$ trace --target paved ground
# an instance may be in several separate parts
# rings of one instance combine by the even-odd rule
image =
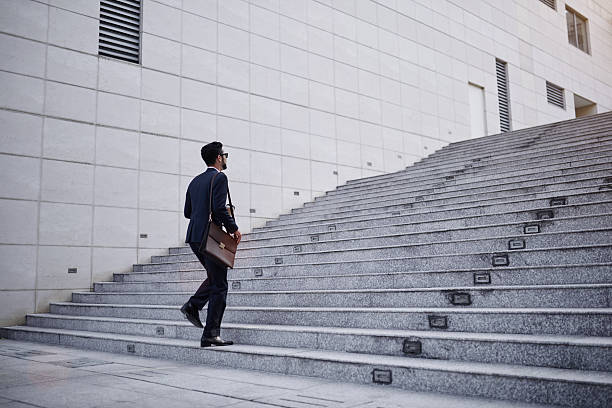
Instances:
[[[303,377],[271,374],[248,370],[231,369],[102,352],[80,350],[68,347],[0,339],[0,408],[15,407],[75,408],[122,407],[191,407],[274,408],[426,408],[498,408],[537,407],[541,406],[427,393],[408,392],[382,385],[360,385]]]

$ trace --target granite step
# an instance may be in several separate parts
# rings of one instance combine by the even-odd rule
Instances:
[[[343,185],[337,186],[337,191],[341,192],[379,183],[388,183],[392,181],[400,181],[404,179],[421,177],[431,175],[439,175],[453,173],[459,175],[477,171],[486,171],[496,167],[519,167],[517,163],[524,163],[528,165],[537,161],[548,162],[576,159],[602,151],[609,151],[611,132],[606,132],[587,141],[575,142],[575,146],[568,146],[568,143],[545,147],[537,150],[514,151],[500,152],[494,155],[488,154],[479,155],[466,153],[453,158],[439,159],[431,156],[405,169],[394,172],[353,180],[349,180]]]
[[[475,149],[488,149],[500,147],[512,146],[515,148],[525,149],[543,143],[553,143],[559,138],[569,134],[579,136],[592,130],[600,129],[604,129],[612,124],[612,117],[608,116],[595,119],[591,122],[582,122],[550,124],[540,128],[536,127],[522,129],[512,132],[512,137],[508,138],[506,133],[502,133],[495,135],[487,136],[455,142],[440,149],[433,154],[439,157],[450,154],[454,152],[461,153],[472,151]]]
[[[518,256],[530,250],[543,251],[550,249],[575,248],[578,243],[586,247],[604,247],[612,245],[610,238],[611,228],[601,228],[590,230],[565,230],[561,232],[542,232],[538,234],[520,235],[512,235],[508,233],[499,236],[441,241],[416,241],[405,235],[392,236],[385,238],[374,238],[352,239],[344,243],[333,242],[310,247],[314,250],[308,251],[306,247],[299,251],[295,251],[293,246],[274,247],[270,252],[259,255],[244,254],[238,250],[233,269],[249,267],[337,261],[353,262],[357,260],[366,261],[380,259],[400,258],[414,260],[418,258],[429,258],[435,256],[453,257],[485,252],[489,254],[507,252]],[[186,264],[200,263],[194,255],[175,255],[174,257],[184,257],[188,259],[133,265],[133,272],[180,269]],[[590,251],[596,256],[597,251]]]
[[[342,274],[369,273],[382,271],[391,272],[400,272],[408,270],[428,270],[437,269],[446,270],[511,266],[518,267],[551,265],[583,263],[607,263],[611,261],[612,243],[601,245],[589,245],[515,250],[496,253],[486,252],[447,254],[411,257],[391,255],[376,259],[368,259],[358,251],[348,260],[342,261],[335,258],[331,261],[323,261],[315,255],[315,260],[300,258],[298,263],[295,257],[281,257],[280,261],[274,258],[263,258],[256,263],[252,261],[246,266],[236,266],[229,274],[235,278],[289,276],[298,276],[329,273]],[[190,261],[161,264],[137,264],[133,266],[135,272],[172,271],[183,271],[203,268],[200,263]]]
[[[553,148],[562,143],[569,143],[580,141],[596,140],[597,138],[609,135],[612,127],[612,122],[608,120],[607,122],[593,123],[582,127],[578,133],[575,127],[570,126],[555,132],[549,132],[549,134],[531,134],[527,136],[528,140],[521,140],[520,136],[513,134],[507,139],[500,141],[494,141],[495,137],[478,139],[470,146],[463,146],[459,143],[452,143],[441,148],[430,154],[424,161],[443,161],[460,157],[470,157],[479,156],[490,157],[503,154],[507,152],[514,153],[519,153],[527,151],[540,150],[547,146]]]
[[[292,226],[297,224],[314,223],[327,220],[349,219],[371,215],[381,215],[384,211],[393,214],[400,210],[411,210],[417,208],[447,207],[467,206],[478,207],[485,204],[496,203],[503,206],[504,203],[520,201],[536,197],[542,197],[552,199],[574,194],[603,191],[610,195],[612,191],[612,177],[587,177],[583,179],[565,182],[561,181],[556,183],[526,187],[502,188],[481,189],[477,192],[438,193],[418,195],[407,194],[390,199],[361,205],[357,203],[338,209],[320,210],[312,213],[294,214],[290,217],[268,221],[265,227],[256,229],[255,232],[268,231],[273,228]]]
[[[409,358],[464,361],[512,364],[586,370],[607,371],[611,362],[612,338],[562,335],[538,335],[425,331],[413,330],[391,330],[279,325],[244,324],[228,323],[223,325],[223,336],[236,344],[315,349],[355,353],[400,356]],[[199,339],[202,331],[186,321],[159,320],[59,315],[40,313],[26,315],[27,327],[37,327],[134,335],[155,338]]]
[[[480,172],[468,175],[452,176],[448,179],[437,175],[429,178],[408,179],[383,186],[392,188],[394,194],[412,191],[417,192],[422,190],[447,191],[458,191],[468,188],[535,181],[544,174],[549,178],[554,177],[574,176],[580,174],[586,174],[590,172],[611,170],[610,158],[612,154],[612,148],[609,155],[604,155],[602,151],[598,158],[577,162],[572,162],[564,164],[556,164],[549,166],[543,166],[507,172],[500,168],[494,173],[487,174]],[[320,197],[300,208],[294,209],[292,213],[306,211],[326,205],[343,203],[354,199],[364,200],[364,193],[380,192],[382,185],[373,185],[369,187],[340,194],[328,194]],[[390,195],[386,189],[381,191]]]
[[[450,332],[473,332],[539,334],[561,334],[587,336],[612,336],[612,308],[475,308],[455,307],[433,308],[419,307],[413,308],[333,307],[329,308],[309,307],[261,307],[228,305],[225,311],[223,323],[260,324],[282,324],[334,327],[338,326],[356,328],[422,330]],[[184,298],[176,305],[142,304],[110,304],[59,302],[50,302],[50,314],[131,318],[163,320],[184,320],[179,308],[188,298]],[[206,306],[200,313],[203,318],[206,313]]]
[[[370,383],[376,379],[390,383],[396,387],[419,391],[437,391],[441,390],[458,395],[485,396],[489,398],[510,399],[535,403],[542,402],[579,407],[605,407],[609,401],[609,391],[612,384],[612,374],[599,371],[579,370],[524,366],[516,364],[499,364],[413,358],[294,348],[242,345],[201,349],[197,340],[174,339],[72,330],[14,326],[0,329],[3,336],[12,339],[34,341],[109,352],[186,361],[249,369],[258,369],[292,375],[296,374],[329,378],[342,378],[353,382]]]
[[[290,291],[230,291],[227,296],[227,304],[267,307],[295,307],[299,306],[328,307],[336,306],[349,307],[367,306],[372,307],[494,307],[567,307],[604,308],[611,307],[612,283],[598,284],[538,285],[442,287],[387,289],[302,290]],[[77,303],[148,304],[154,296],[156,304],[163,304],[167,305],[180,304],[192,295],[192,291],[185,292],[72,292],[72,301]]]
[[[511,223],[505,223],[501,219],[499,224],[487,225],[474,225],[462,228],[442,228],[414,231],[411,227],[378,229],[378,234],[363,230],[349,232],[343,231],[337,233],[333,239],[324,239],[319,236],[316,242],[306,237],[298,237],[299,242],[292,242],[286,239],[263,240],[246,242],[244,246],[240,245],[237,254],[238,258],[263,256],[270,255],[274,256],[342,249],[363,248],[372,246],[409,244],[422,245],[429,243],[438,244],[444,242],[462,241],[467,245],[473,242],[475,236],[480,239],[508,237],[529,242],[529,248],[533,245],[537,247],[544,245],[550,238],[550,234],[562,234],[573,231],[592,231],[604,228],[612,231],[612,202],[608,213],[592,214],[580,217],[558,218],[551,220],[540,220],[536,222],[525,221],[524,215],[522,221]],[[163,263],[183,261],[196,261],[197,257],[190,248],[186,248],[184,253],[155,256],[151,256],[151,263]],[[525,234],[526,231],[539,231],[533,234]],[[612,239],[606,239],[599,242],[608,242]],[[437,246],[431,250],[437,250]]]
[[[273,226],[313,219],[332,213],[341,216],[350,214],[361,215],[383,207],[423,202],[445,204],[471,202],[483,199],[487,200],[512,197],[539,192],[551,192],[551,198],[564,194],[565,189],[589,188],[593,191],[598,191],[602,188],[612,192],[612,169],[602,170],[567,176],[553,177],[543,177],[539,180],[535,179],[531,181],[515,183],[498,183],[481,186],[467,187],[456,190],[449,188],[435,188],[403,191],[380,193],[380,198],[363,199],[359,200],[355,199],[323,205],[282,216],[275,220],[267,222],[266,226]]]
[[[261,277],[250,277],[246,278],[232,277],[228,279],[229,291],[238,291],[323,289],[331,287],[338,289],[350,289],[369,288],[374,289],[399,288],[479,285],[485,287],[492,285],[527,285],[550,284],[595,283],[607,283],[612,272],[612,262],[599,264],[575,264],[520,267],[500,267],[492,268],[388,272],[383,271],[348,275],[344,274]],[[207,276],[203,268],[193,270],[166,272],[149,272],[115,273],[113,282],[94,282],[94,292],[114,292],[195,291]]]
[[[372,176],[368,179],[348,180],[346,184],[338,186],[334,191],[338,193],[342,193],[378,184],[387,185],[409,179],[429,178],[437,176],[446,176],[450,175],[459,176],[473,174],[479,172],[489,173],[495,168],[503,168],[507,171],[515,171],[521,168],[520,163],[529,168],[560,162],[578,160],[591,157],[599,152],[605,152],[609,150],[611,135],[606,136],[595,140],[572,147],[561,145],[540,151],[513,153],[508,153],[494,156],[484,155],[477,157],[473,155],[467,155],[451,160],[435,160],[419,163],[405,169],[394,172]]]
[[[463,226],[476,225],[495,224],[500,216],[501,222],[540,221],[537,216],[552,215],[555,219],[574,216],[580,216],[602,212],[609,212],[610,193],[604,190],[595,192],[565,192],[566,204],[550,208],[551,198],[549,194],[538,194],[531,198],[521,198],[500,203],[481,203],[476,206],[470,204],[466,205],[419,207],[418,208],[403,206],[393,211],[383,211],[377,216],[360,216],[337,219],[331,218],[314,222],[268,229],[243,235],[241,245],[260,240],[308,235],[307,240],[316,234],[321,238],[326,236],[332,238],[333,234],[347,231],[388,227],[414,224],[415,231],[426,231],[430,228],[458,228]],[[189,246],[170,248],[170,254],[181,253],[177,248],[184,250]]]
[[[285,246],[292,246],[292,251],[301,251],[305,247],[297,248],[298,245],[308,245],[319,243],[337,242],[352,239],[394,235],[399,234],[414,236],[426,241],[431,241],[434,236],[445,240],[465,238],[495,236],[506,234],[515,235],[523,234],[527,235],[545,232],[558,232],[562,230],[592,229],[611,226],[612,222],[608,217],[612,216],[612,200],[607,202],[574,205],[556,209],[553,219],[546,219],[534,220],[532,214],[527,214],[523,211],[508,212],[497,215],[485,215],[481,216],[439,219],[434,221],[422,221],[398,223],[368,227],[344,229],[320,233],[316,237],[305,234],[292,234],[291,231],[281,237],[265,238],[255,238],[242,241],[239,247],[240,254],[247,250],[252,250],[264,247]],[[173,260],[172,256],[194,254],[190,247],[177,247],[167,255],[151,256],[151,262],[167,262]],[[536,211],[546,211],[550,208],[540,208]]]
[[[528,142],[511,139],[504,143],[492,143],[488,142],[463,148],[454,145],[452,149],[439,149],[430,155],[424,160],[429,163],[447,161],[454,161],[467,158],[471,159],[476,158],[483,159],[496,157],[508,154],[514,154],[519,155],[528,152],[534,152],[539,153],[543,152],[546,148],[555,149],[564,144],[571,144],[575,146],[600,141],[608,137],[612,134],[612,123],[609,123],[590,126],[584,129],[581,133],[577,134],[574,129],[568,129],[557,134],[544,137],[539,139],[533,138]],[[452,145],[448,145],[444,147],[449,147]]]

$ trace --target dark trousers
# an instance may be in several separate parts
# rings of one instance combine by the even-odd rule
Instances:
[[[203,333],[203,337],[212,337],[220,335],[220,326],[226,306],[226,301],[228,289],[227,274],[227,267],[219,264],[211,259],[200,254],[197,249],[201,246],[199,242],[189,242],[190,247],[206,270],[208,278],[202,283],[195,293],[189,300],[198,310],[202,310],[208,301],[208,308],[206,322]]]

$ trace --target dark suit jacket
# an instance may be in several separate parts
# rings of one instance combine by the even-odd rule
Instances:
[[[198,175],[191,181],[187,189],[184,212],[184,216],[190,219],[185,242],[202,242],[204,235],[207,230],[209,217],[209,201],[210,183],[217,170],[209,167],[205,172]],[[213,222],[219,226],[223,225],[230,234],[239,229],[234,220],[230,215],[226,207],[226,203],[228,187],[228,180],[226,175],[221,171],[215,178],[212,192]]]

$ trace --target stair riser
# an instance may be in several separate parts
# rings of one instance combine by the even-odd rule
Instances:
[[[372,203],[379,203],[386,199],[401,195],[410,194],[417,196],[424,194],[463,193],[476,193],[482,189],[494,187],[496,189],[506,189],[518,187],[525,187],[577,180],[594,177],[606,177],[612,174],[612,163],[591,166],[586,169],[582,168],[574,170],[558,171],[535,174],[519,177],[506,177],[492,178],[484,181],[474,180],[462,180],[461,184],[455,181],[445,182],[438,179],[436,182],[424,184],[414,183],[406,186],[392,185],[382,187],[374,191],[365,191],[359,194],[337,197],[337,199],[316,202],[316,205],[311,205],[292,210],[291,214],[282,214],[279,219],[291,218],[296,214],[304,214],[329,209],[343,209],[347,204],[351,204],[358,200],[361,205]],[[363,197],[367,194],[376,196],[368,199]]]
[[[579,186],[575,187],[559,185],[531,188],[540,191],[527,192],[523,190],[510,190],[500,193],[482,194],[469,196],[460,196],[438,200],[430,200],[426,196],[420,201],[415,201],[414,197],[408,200],[387,201],[378,206],[370,205],[367,209],[348,211],[328,211],[317,215],[305,216],[291,220],[276,220],[262,230],[258,230],[254,234],[267,233],[282,230],[301,228],[306,226],[326,224],[328,230],[330,225],[349,222],[384,219],[396,216],[420,214],[440,215],[441,211],[453,211],[453,215],[460,217],[466,214],[478,214],[477,210],[484,211],[491,209],[496,213],[510,211],[526,206],[524,203],[532,203],[537,199],[541,207],[550,207],[549,202],[553,197],[582,195],[593,193],[604,193],[606,202],[612,196],[611,189],[601,189],[596,180],[592,180],[593,186]],[[579,204],[572,200],[569,204]]]
[[[472,305],[466,307],[610,307],[609,299],[612,294],[612,288],[519,289],[485,289],[477,290],[436,291],[392,292],[381,292],[311,293],[246,293],[235,291],[227,294],[227,303],[234,306],[267,307],[417,307],[453,307],[449,296],[454,293],[469,293]],[[91,293],[72,293],[72,301],[78,303],[133,304],[150,304],[152,295],[136,293]],[[166,305],[183,304],[192,293],[191,291],[178,294],[170,293],[155,293],[155,304]]]
[[[282,347],[321,349],[345,352],[400,356],[415,358],[513,364],[587,370],[607,370],[609,366],[609,348],[601,346],[587,346],[489,341],[417,337],[411,337],[410,341],[420,340],[422,349],[420,354],[406,354],[402,351],[405,338],[396,336],[376,336],[336,333],[315,333],[302,331],[298,333],[290,331],[276,330],[258,330],[238,328],[223,328],[223,337],[233,340],[235,344],[243,344]],[[155,338],[199,339],[203,330],[192,326],[168,324],[159,325],[136,323],[123,323],[38,317],[34,315],[27,318],[28,326],[144,336]],[[163,334],[158,334],[161,327]]]
[[[544,159],[551,161],[556,161],[564,157],[581,159],[583,155],[595,151],[594,147],[599,146],[603,147],[611,141],[610,132],[604,136],[598,137],[573,145],[565,139],[556,145],[524,150],[501,149],[495,152],[475,151],[464,152],[445,157],[439,156],[435,153],[425,158],[402,171],[352,180],[348,180],[346,184],[338,187],[342,191],[360,187],[368,184],[389,181],[407,176],[417,176],[429,173],[454,171],[473,168],[488,167],[492,165],[503,167],[518,162],[531,162],[534,158],[540,161]]]
[[[338,231],[344,231],[363,228],[385,228],[390,225],[414,223],[432,223],[431,225],[449,225],[451,229],[453,225],[473,225],[475,224],[459,224],[456,220],[463,222],[464,217],[473,217],[471,221],[478,222],[474,225],[496,224],[497,217],[504,217],[506,213],[516,212],[525,213],[527,219],[536,220],[537,211],[550,209],[550,195],[540,193],[540,197],[510,202],[481,204],[472,207],[464,205],[458,205],[435,208],[406,208],[406,206],[391,207],[383,214],[379,213],[375,216],[348,217],[344,219],[333,219],[293,225],[282,226],[260,232],[252,232],[244,236],[243,240],[247,242],[264,239],[284,237],[288,235],[326,234],[334,234],[329,231],[332,225]],[[607,212],[608,205],[611,195],[608,191],[567,194],[568,205],[552,208],[555,217],[567,217],[592,213]],[[596,205],[603,205],[606,207],[598,207],[591,212],[573,209],[573,205],[587,206]],[[172,248],[169,253],[176,253],[178,249]],[[424,225],[424,230],[428,230],[430,225]],[[188,250],[186,246],[180,250]]]
[[[608,164],[612,153],[612,148],[607,150],[589,154],[580,158],[562,157],[550,163],[533,162],[527,163],[519,163],[513,162],[506,166],[493,166],[489,169],[476,169],[470,168],[464,169],[458,174],[447,172],[426,173],[422,175],[404,175],[404,177],[386,181],[372,182],[351,190],[337,188],[317,197],[311,202],[304,203],[304,208],[311,208],[330,202],[345,200],[353,197],[362,198],[364,193],[370,193],[388,189],[389,186],[400,189],[407,189],[418,185],[424,188],[438,184],[443,183],[447,186],[457,186],[468,185],[473,182],[483,182],[510,179],[514,177],[528,178],[543,174],[555,174],[559,172],[572,174],[588,171],[591,168],[595,168]],[[297,208],[292,211],[301,210]]]
[[[608,228],[612,230],[612,215],[600,218],[593,217],[566,223],[562,220],[548,221],[546,226],[541,222],[522,223],[517,225],[512,225],[423,233],[414,236],[414,229],[408,232],[406,227],[401,231],[392,232],[388,230],[381,231],[385,236],[366,238],[365,231],[355,232],[353,238],[337,238],[324,241],[319,237],[319,243],[305,243],[303,238],[301,243],[295,245],[285,242],[285,246],[274,246],[268,242],[263,242],[255,249],[239,247],[237,254],[239,258],[258,256],[274,256],[323,251],[362,248],[386,245],[403,245],[427,243],[434,244],[443,241],[450,241],[471,240],[475,238],[502,237],[524,239],[528,242],[528,248],[541,247],[545,245],[549,245],[549,241],[557,237],[540,235],[544,233],[559,233],[567,231],[575,231],[599,228]],[[196,254],[190,254],[155,256],[151,257],[151,263],[160,263],[190,261],[197,261]],[[541,234],[524,234],[524,228],[525,224],[534,225],[540,225]],[[452,247],[454,251],[462,252],[476,250],[480,247],[473,249],[461,249],[474,247],[468,242],[464,242]],[[595,239],[595,241],[589,239],[589,244],[610,242],[610,239]],[[439,247],[432,247],[433,251]],[[402,234],[394,236],[389,234]],[[360,234],[364,238],[359,238]],[[572,243],[575,241],[566,241]]]
[[[349,206],[336,208],[322,209],[316,211],[300,214],[294,214],[290,217],[267,222],[267,227],[273,227],[298,223],[309,222],[324,219],[327,215],[336,218],[361,216],[372,214],[376,215],[391,210],[387,207],[415,203],[427,206],[443,204],[473,203],[481,200],[506,199],[518,196],[523,199],[525,195],[537,193],[550,193],[551,198],[557,195],[563,195],[564,191],[570,189],[584,189],[588,191],[597,191],[608,186],[603,181],[611,172],[605,172],[599,177],[594,174],[588,178],[572,181],[568,180],[564,181],[560,180],[552,184],[541,184],[533,183],[520,187],[511,187],[505,186],[481,188],[462,192],[442,193],[425,193],[420,195],[408,194],[399,194],[392,199],[382,199],[374,202],[354,204]]]
[[[596,132],[600,129],[604,129],[610,125],[610,118],[604,114],[597,118],[591,118],[575,119],[575,123],[559,124],[550,124],[513,131],[511,140],[507,133],[485,136],[473,139],[468,139],[453,143],[453,146],[447,145],[435,153],[436,155],[451,154],[450,148],[452,147],[452,151],[473,151],[474,149],[481,148],[486,151],[491,151],[490,147],[495,147],[509,144],[520,146],[530,143],[538,142],[545,143],[553,143],[566,135],[570,137]]]
[[[428,256],[406,259],[395,259],[400,252],[395,249],[391,250],[382,249],[367,255],[378,254],[380,258],[365,258],[361,253],[359,257],[349,255],[344,263],[339,259],[341,252],[328,263],[321,263],[321,253],[317,256],[303,255],[299,256],[299,265],[297,256],[282,256],[283,264],[275,266],[275,258],[251,259],[247,265],[241,266],[237,265],[230,273],[234,278],[253,277],[255,272],[252,268],[262,268],[264,276],[294,276],[308,274],[336,273],[341,274],[367,273],[384,271],[389,272],[401,272],[407,270],[446,270],[476,268],[485,268],[493,266],[493,254],[488,253],[441,256]],[[610,262],[610,245],[602,248],[565,248],[561,249],[502,251],[509,254],[509,266],[519,267],[524,266],[553,265],[583,263],[599,263]],[[179,263],[134,265],[134,272],[169,271],[176,271],[203,268],[199,262],[184,262]]]
[[[372,383],[372,373],[374,369],[392,369],[393,386],[418,391],[437,392],[441,390],[458,395],[481,396],[490,398],[507,399],[538,403],[564,404],[568,406],[597,408],[606,406],[609,390],[605,386],[555,381],[520,379],[507,377],[428,370],[420,368],[391,367],[366,364],[357,364],[326,360],[316,360],[303,356],[268,356],[213,350],[202,350],[198,347],[190,348],[168,345],[140,343],[129,341],[109,339],[93,340],[85,336],[69,335],[50,335],[15,332],[10,335],[12,339],[57,344],[84,349],[174,360],[187,361],[191,363],[211,364],[244,369],[256,369],[292,375],[313,376],[359,383]],[[133,345],[134,353],[127,353],[128,345]]]
[[[367,288],[372,289],[469,286],[476,284],[474,274],[478,272],[463,272],[431,273],[392,274],[369,276],[350,276],[318,277],[290,279],[229,279],[230,292],[242,291],[289,290],[311,290],[331,288],[338,289],[358,289]],[[491,284],[482,284],[483,288],[490,285],[528,285],[590,283],[607,283],[612,272],[610,266],[595,267],[591,266],[587,268],[582,267],[549,269],[502,270],[486,271],[490,276]],[[198,280],[194,282],[166,283],[139,282],[135,279],[145,279],[148,277],[131,277],[129,285],[122,282],[114,282],[94,283],[94,292],[165,292],[176,291],[195,292],[201,283],[206,277],[203,272],[168,272],[166,276],[146,275],[151,279],[166,279],[170,280],[189,279]],[[239,288],[231,284],[240,285]],[[124,275],[124,279],[129,277]]]
[[[387,257],[411,257],[430,256],[440,254],[474,253],[479,251],[490,252],[499,252],[508,251],[512,242],[524,242],[525,249],[543,249],[553,247],[563,247],[581,245],[602,245],[611,243],[612,230],[607,230],[569,233],[520,235],[512,236],[508,231],[503,235],[494,238],[478,239],[468,241],[432,242],[416,245],[414,237],[404,235],[398,237],[376,238],[356,240],[345,242],[332,242],[318,246],[304,246],[302,253],[295,253],[292,247],[287,247],[284,251],[278,248],[260,249],[261,254],[249,256],[250,251],[238,252],[236,258],[236,267],[245,266],[266,261],[270,257],[281,257],[289,263],[316,262],[351,260],[357,257],[361,259],[375,259]],[[385,247],[389,248],[379,249],[370,249],[376,247]],[[267,265],[275,264],[273,258]],[[391,247],[395,245],[407,245],[402,247]],[[309,252],[309,248],[314,250],[322,252]],[[323,252],[324,251],[343,251],[341,252]],[[192,260],[196,261],[195,254]]]
[[[600,214],[612,214],[612,201],[604,204],[564,207],[556,209],[556,217],[552,220],[531,220],[531,216],[526,216],[522,211],[494,216],[469,217],[450,220],[432,221],[432,226],[428,223],[417,223],[349,230],[343,230],[318,234],[318,242],[323,243],[374,236],[385,236],[397,234],[412,234],[413,242],[417,235],[419,242],[432,242],[443,237],[450,240],[463,239],[470,239],[476,237],[501,236],[505,234],[516,235],[524,234],[524,226],[539,225],[541,233],[550,233],[570,230],[591,229],[612,225],[611,221]],[[297,251],[293,246],[316,245],[309,236],[290,236],[241,242],[239,248],[240,254],[246,254],[247,250],[258,251],[263,247],[290,245],[290,252]],[[150,259],[152,263],[174,261],[178,255],[193,255],[193,251],[189,247],[181,252],[170,255],[154,256]],[[563,218],[562,214],[571,214]],[[464,226],[481,226],[470,228]]]
[[[370,310],[366,311],[311,311],[263,310],[248,310],[228,306],[224,313],[223,323],[236,323],[279,324],[313,326],[381,329],[422,330],[465,332],[582,335],[589,336],[612,336],[612,314],[583,314],[539,313],[535,314],[490,312],[486,313],[470,313],[468,309],[456,307],[452,312],[436,310],[417,312],[379,312]],[[145,305],[138,307],[106,307],[98,305],[59,305],[50,303],[50,313],[65,315],[134,318],[165,320],[185,320],[178,307],[174,309],[164,309],[152,308]],[[429,316],[446,316],[448,329],[432,329],[429,325]],[[206,319],[206,306],[200,313],[201,318]]]
[[[328,195],[344,194],[396,183],[406,183],[408,179],[418,179],[453,175],[457,178],[476,174],[481,175],[490,175],[496,168],[505,171],[521,171],[566,162],[576,163],[577,166],[584,160],[606,156],[610,156],[610,139],[587,146],[574,148],[566,147],[554,150],[545,150],[540,155],[532,152],[519,155],[507,154],[477,161],[471,160],[464,156],[453,161],[437,161],[431,157],[428,165],[417,165],[398,172],[379,175],[372,178],[361,179],[339,186]]]
[[[547,147],[551,149],[569,144],[587,144],[595,141],[604,140],[610,136],[612,129],[609,123],[602,123],[582,129],[576,134],[577,128],[568,128],[554,135],[550,135],[542,137],[537,140],[532,139],[528,142],[530,146],[523,140],[492,141],[487,143],[476,143],[470,146],[459,146],[455,144],[450,150],[450,144],[438,150],[428,157],[429,159],[442,160],[450,160],[460,157],[468,156],[472,157],[496,155],[502,154],[506,152],[511,153],[518,153],[529,151],[546,149]]]

